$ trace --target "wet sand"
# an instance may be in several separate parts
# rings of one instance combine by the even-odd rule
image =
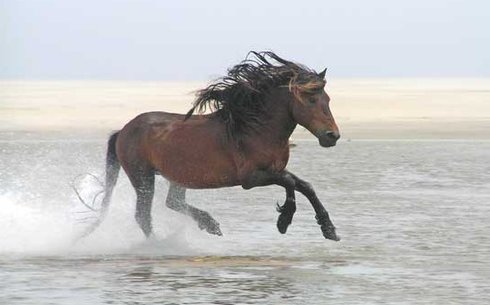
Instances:
[[[331,108],[341,129],[343,139],[384,139],[388,138],[407,139],[490,139],[490,79],[335,79],[328,81],[327,90],[332,99]],[[129,120],[141,112],[150,111],[162,111],[185,113],[190,107],[194,98],[193,92],[205,86],[206,82],[172,82],[76,81],[0,81],[0,129],[4,138],[8,136],[8,132],[42,133],[46,135],[64,132],[103,136],[113,130],[119,129]],[[298,127],[295,133],[294,138],[308,138],[312,136],[303,128]]]

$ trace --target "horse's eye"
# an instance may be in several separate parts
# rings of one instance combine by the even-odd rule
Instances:
[[[309,98],[308,100],[309,104],[315,104],[316,103],[316,99],[314,98]]]

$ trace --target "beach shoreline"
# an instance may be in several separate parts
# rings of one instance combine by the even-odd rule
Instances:
[[[331,109],[338,123],[343,139],[490,139],[490,79],[338,79],[327,82],[327,91],[331,98]],[[194,97],[193,92],[205,86],[207,82],[116,81],[27,81],[1,80],[0,85],[0,138],[5,139],[21,135],[51,135],[55,136],[74,135],[81,137],[104,137],[112,131],[121,129],[124,124],[140,113],[151,111],[161,111],[184,113],[191,107]],[[313,137],[305,128],[299,126],[293,135],[293,139],[308,139]]]

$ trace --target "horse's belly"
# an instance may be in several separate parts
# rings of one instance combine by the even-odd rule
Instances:
[[[221,166],[218,164],[203,163],[185,162],[185,161],[175,166],[173,165],[169,166],[165,166],[160,169],[161,174],[167,179],[180,185],[189,188],[216,188],[237,185],[238,183],[235,172],[231,170],[231,168]]]
[[[189,188],[214,188],[237,185],[238,184],[236,171],[233,161],[229,159],[227,155],[218,150],[210,150],[203,147],[188,148],[187,150],[183,150],[179,147],[172,147],[171,145],[158,153],[158,157],[154,159],[154,165],[161,175],[167,179],[182,186]]]

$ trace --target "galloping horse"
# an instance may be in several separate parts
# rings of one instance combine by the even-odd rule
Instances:
[[[320,145],[324,147],[334,146],[340,135],[336,124],[329,108],[329,97],[324,90],[326,69],[318,73],[302,65],[283,59],[271,52],[250,52],[245,60],[228,70],[227,75],[217,80],[204,89],[198,91],[194,105],[186,115],[163,112],[151,112],[140,114],[109,138],[106,160],[105,194],[102,202],[99,219],[83,234],[88,235],[101,223],[107,213],[111,197],[121,165],[137,194],[135,219],[147,237],[152,234],[151,212],[155,175],[160,174],[170,182],[166,203],[169,208],[191,216],[201,228],[212,234],[222,235],[219,224],[209,213],[186,203],[185,198],[186,188],[197,189],[239,186],[246,190],[256,187],[275,184],[284,187],[286,192],[286,202],[277,208],[280,214],[277,223],[278,232],[285,234],[296,210],[295,191],[302,193],[311,203],[316,213],[316,219],[325,238],[338,241],[338,236],[328,214],[311,185],[285,169],[289,158],[289,138],[297,125],[302,125],[318,138]],[[208,114],[203,114],[207,109],[212,111]]]

